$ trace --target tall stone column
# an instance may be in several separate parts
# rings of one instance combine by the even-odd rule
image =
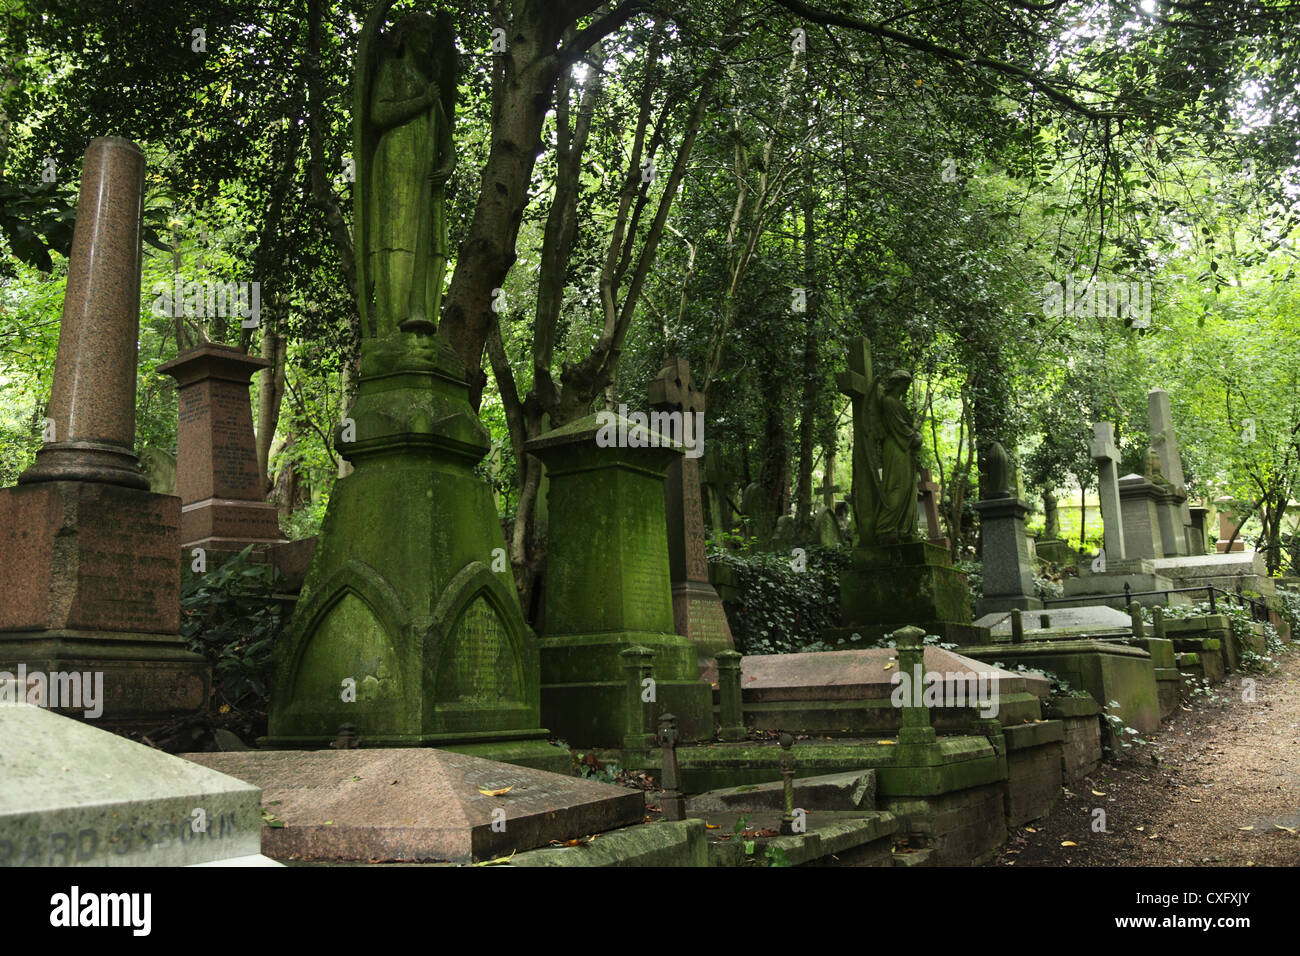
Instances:
[[[1192,519],[1186,496],[1186,486],[1177,437],[1170,408],[1170,396],[1166,390],[1157,388],[1148,392],[1148,416],[1151,447],[1157,454],[1163,476],[1171,485],[1175,497],[1181,496],[1181,500],[1174,501],[1178,516],[1176,533],[1180,535],[1177,541],[1165,541],[1167,555],[1172,556],[1203,552],[1203,540],[1197,551],[1192,552],[1194,536]]]
[[[145,163],[142,151],[131,141],[116,137],[94,138],[86,151],[49,410],[54,436],[38,453],[36,463],[19,477],[19,484],[57,480],[94,481],[148,490],[148,480],[140,473],[134,451],[137,354],[141,275],[141,216]]]
[[[44,674],[51,689],[57,679],[80,689],[81,703],[50,699],[49,705],[115,726],[148,726],[206,708],[211,672],[204,658],[188,651],[180,634],[180,501],[176,496],[152,494],[133,454],[141,255],[140,244],[144,157],[127,139],[95,138],[86,152],[50,406],[54,434],[15,487],[0,489],[0,578],[6,582],[6,598],[0,602],[0,671],[26,667],[30,688],[33,675]]]

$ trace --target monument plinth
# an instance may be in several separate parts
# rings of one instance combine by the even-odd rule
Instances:
[[[434,746],[546,769],[556,767],[568,757],[546,743],[547,733],[540,725],[537,644],[523,617],[510,570],[492,571],[493,551],[503,545],[490,489],[472,470],[489,449],[487,433],[468,404],[464,369],[443,336],[401,332],[363,341],[361,375],[349,425],[338,428],[334,446],[355,468],[335,485],[292,622],[278,649],[266,747],[325,748],[336,738],[341,724],[354,724],[363,747]]]
[[[0,573],[8,583],[8,598],[0,604],[0,670],[12,671],[23,664],[29,673],[103,675],[102,723],[120,726],[143,725],[204,710],[209,695],[210,671],[205,659],[188,651],[179,633],[180,579],[180,499],[151,493],[134,455],[136,369],[141,267],[141,201],[144,177],[144,154],[129,140],[105,136],[91,141],[85,158],[47,427],[54,431],[16,487],[0,489]]]
[[[181,522],[182,547],[238,551],[249,545],[277,544],[281,540],[277,511],[265,498],[263,480],[258,464],[248,389],[250,376],[272,364],[267,360],[224,345],[208,343],[186,352],[158,367],[158,371],[174,377],[178,384],[177,491],[182,501]]]
[[[545,590],[545,629],[541,641],[542,701],[546,724],[572,744],[583,746],[622,746],[625,738],[652,731],[655,714],[675,713],[681,739],[712,739],[714,731],[711,686],[698,678],[698,647],[674,628],[674,596],[665,513],[664,477],[673,460],[682,456],[681,449],[656,434],[652,447],[647,429],[607,413],[581,419],[531,440],[526,449],[545,463],[550,479],[551,534]],[[635,648],[651,660],[653,682],[637,688],[639,701],[631,699],[623,652]],[[604,427],[628,435],[628,447],[602,447],[596,440]],[[649,703],[652,714],[645,714],[640,702]]]

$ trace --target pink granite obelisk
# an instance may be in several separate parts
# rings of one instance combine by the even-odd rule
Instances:
[[[141,219],[145,159],[137,145],[119,137],[93,139],[86,152],[50,406],[54,434],[15,487],[0,489],[0,579],[6,588],[0,603],[0,671],[26,670],[30,689],[35,674],[44,674],[50,688],[59,675],[78,675],[83,695],[88,682],[102,691],[97,702],[82,701],[60,709],[114,726],[146,725],[203,710],[207,705],[211,671],[203,656],[189,652],[180,634],[180,499],[150,492],[133,453],[141,266]]]

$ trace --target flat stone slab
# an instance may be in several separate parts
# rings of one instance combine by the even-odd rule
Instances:
[[[744,700],[750,703],[774,701],[883,699],[891,697],[896,686],[892,679],[899,668],[894,648],[869,648],[860,650],[830,651],[772,655],[755,655],[742,658],[741,688]],[[1039,675],[1003,670],[935,646],[925,646],[924,651],[925,674],[943,674],[945,685],[955,685],[957,681],[997,677],[999,693],[1025,691],[1044,698],[1050,694],[1050,682]]]
[[[260,854],[260,793],[255,786],[194,763],[35,706],[0,704],[0,866],[175,866],[230,861]]]
[[[1267,569],[1263,554],[1255,551],[1245,551],[1180,557],[1159,558],[1152,561],[1155,571],[1174,577],[1216,577],[1234,575],[1250,575],[1267,576]]]
[[[875,809],[876,778],[875,770],[867,769],[797,779],[793,781],[794,805],[806,811],[869,811]],[[694,814],[749,810],[784,810],[784,783],[778,781],[709,791],[689,798],[686,803],[687,812]]]
[[[1026,632],[1048,630],[1041,627],[1041,615],[1049,615],[1051,625],[1050,630],[1084,630],[1131,629],[1131,618],[1127,613],[1105,605],[1071,607],[1052,607],[1039,610],[1022,612],[1022,623]],[[987,627],[995,634],[1008,634],[1012,632],[1010,612],[1000,612],[985,615],[976,621],[976,625]]]
[[[377,862],[383,861],[466,862],[497,857],[643,822],[645,801],[641,791],[431,748],[358,749],[321,751],[259,751],[187,754],[184,758],[260,786],[265,810],[273,819],[263,827],[263,852],[277,860]],[[507,791],[491,797],[479,791]]]

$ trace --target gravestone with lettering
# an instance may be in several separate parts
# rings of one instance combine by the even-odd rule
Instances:
[[[952,567],[950,551],[922,538],[917,519],[919,433],[903,396],[911,378],[903,371],[878,376],[873,373],[869,341],[863,336],[850,342],[848,370],[837,374],[838,389],[851,397],[853,414],[852,566],[840,573],[840,626],[826,630],[825,639],[833,644],[861,638],[874,639],[902,625],[915,625],[955,643],[977,643],[987,638],[987,630],[971,626],[970,602],[965,575]]]
[[[260,851],[261,813],[259,788],[145,745],[32,705],[3,703],[0,709],[0,866],[178,866],[198,864],[273,865]]]
[[[122,727],[201,712],[207,705],[211,672],[204,658],[189,651],[180,635],[180,500],[151,492],[134,453],[137,349],[141,274],[141,207],[145,166],[144,154],[130,141],[112,136],[93,139],[86,152],[44,444],[16,487],[0,489],[0,575],[7,589],[0,605],[0,669],[12,671],[20,664],[39,672],[102,672],[105,698],[100,720]]]
[[[357,395],[335,432],[335,447],[354,470],[334,485],[291,624],[277,645],[266,746],[289,748],[326,747],[349,723],[365,746],[433,746],[540,768],[568,768],[568,754],[551,745],[541,722],[537,640],[526,623],[508,561],[498,561],[504,543],[491,489],[475,470],[491,443],[468,399],[467,369],[446,337],[436,329],[446,255],[443,185],[456,156],[451,147],[452,103],[413,114],[390,109],[404,75],[400,51],[412,42],[433,52],[430,67],[441,79],[424,90],[431,108],[456,83],[454,37],[450,22],[410,13],[391,28],[384,27],[388,3],[373,7],[360,34],[354,75],[358,302],[363,337]]]
[[[281,541],[277,511],[266,499],[257,457],[248,387],[250,376],[271,364],[268,360],[247,354],[229,346],[208,343],[185,352],[158,367],[159,372],[172,376],[178,383],[177,487],[182,503],[181,526],[182,548],[237,552],[249,545],[269,545]]]
[[[719,651],[733,648],[732,634],[720,598],[709,580],[698,458],[683,454],[672,459],[668,466],[664,488],[675,630],[694,644],[700,658],[711,658]],[[703,430],[696,424],[704,411],[704,395],[694,386],[687,361],[673,357],[649,385],[650,406],[657,411],[679,416],[684,426],[691,415],[690,434],[696,443],[704,443]]]
[[[1173,509],[1176,513],[1165,520],[1171,527],[1165,543],[1165,557],[1204,553],[1203,535],[1198,542],[1187,502],[1187,490],[1176,431],[1171,414],[1169,392],[1156,387],[1148,392],[1148,420],[1151,445],[1159,458],[1161,474],[1171,486],[1172,497],[1163,503],[1163,507]]]
[[[1034,590],[1031,559],[1024,524],[1030,506],[1017,496],[1005,474],[992,475],[997,469],[989,456],[983,456],[982,461],[990,462],[980,478],[984,496],[973,505],[980,517],[983,565],[983,593],[976,606],[976,616],[998,611],[1037,609],[1043,607]],[[1007,458],[999,443],[993,442],[1002,459]]]
[[[698,676],[698,649],[674,629],[672,588],[663,486],[665,473],[681,449],[656,436],[659,447],[652,446],[649,430],[605,412],[583,418],[531,440],[525,448],[544,462],[550,476],[550,510],[552,517],[545,586],[545,627],[541,638],[542,712],[547,726],[574,746],[622,746],[627,725],[640,719],[627,711],[630,706],[620,652],[640,647],[653,653],[653,676],[640,698],[657,714],[669,711],[678,717],[681,739],[713,738],[712,691]],[[626,434],[626,448],[602,438],[613,433]]]

